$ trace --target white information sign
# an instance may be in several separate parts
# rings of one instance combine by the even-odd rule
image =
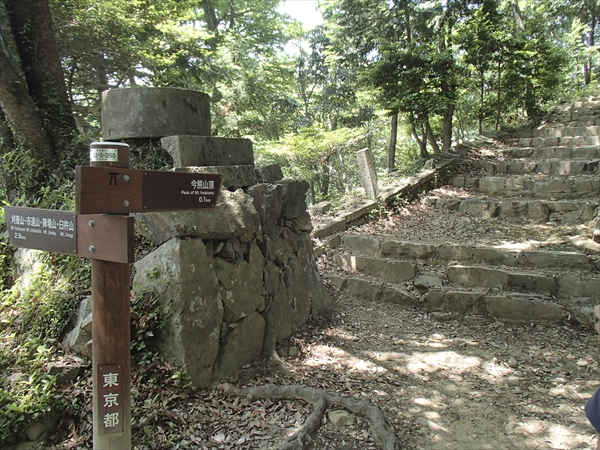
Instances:
[[[90,162],[118,162],[118,148],[90,148]]]

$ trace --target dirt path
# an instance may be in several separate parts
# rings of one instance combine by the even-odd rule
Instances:
[[[455,321],[437,321],[417,311],[407,311],[396,306],[362,302],[351,298],[338,298],[331,324],[307,331],[292,344],[301,348],[299,357],[287,358],[286,365],[293,375],[284,382],[304,384],[359,397],[366,396],[380,405],[393,422],[402,449],[595,449],[595,434],[583,411],[583,405],[598,386],[597,338],[592,332],[559,325],[510,325],[497,322],[469,324]],[[347,427],[325,426],[318,439],[317,449],[377,448],[369,438],[366,423]],[[256,379],[248,384],[261,383],[264,379]]]

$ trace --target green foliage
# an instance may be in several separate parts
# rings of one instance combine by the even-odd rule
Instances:
[[[151,293],[142,292],[136,294],[132,300],[131,307],[131,346],[132,354],[137,360],[139,365],[146,365],[158,359],[158,354],[152,345],[152,341],[155,336],[157,331],[163,326],[164,322],[161,306],[157,297]]]
[[[9,289],[4,290],[0,299],[0,314],[2,318],[0,332],[0,445],[6,445],[18,441],[28,424],[44,415],[53,408],[60,408],[64,406],[55,389],[53,376],[48,375],[44,367],[52,359],[57,346],[74,309],[86,291],[89,278],[89,265],[84,260],[69,256],[54,257],[42,252],[32,252],[28,268]],[[11,384],[7,378],[14,373],[24,373],[27,380]]]

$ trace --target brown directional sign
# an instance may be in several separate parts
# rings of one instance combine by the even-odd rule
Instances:
[[[12,207],[5,207],[5,216],[9,237],[10,244],[15,247],[43,250],[69,254],[77,254],[77,224],[76,215],[72,212],[34,208]]]
[[[83,166],[77,166],[76,171],[76,195],[77,213],[84,214],[106,213],[111,214],[124,214],[136,212],[146,212],[188,210],[214,208],[216,204],[221,183],[222,176],[217,174],[184,173],[180,172],[138,170],[132,169]]]
[[[106,167],[76,166],[76,210],[78,214],[93,214],[97,213],[114,214],[127,214],[131,212],[138,212],[142,210],[142,193],[143,171],[131,169]]]
[[[155,171],[145,171],[143,183],[143,211],[187,210],[194,209],[215,208],[221,183],[222,176],[217,174],[208,174]]]
[[[93,214],[95,215],[77,215],[77,227],[78,255],[84,257],[98,260],[129,264],[134,262],[134,218],[127,216]]]
[[[15,247],[27,248],[69,254],[73,254],[94,259],[128,264],[134,262],[134,218],[126,216],[100,215],[77,215],[73,212],[34,208],[14,207],[5,207],[5,214],[10,244]]]

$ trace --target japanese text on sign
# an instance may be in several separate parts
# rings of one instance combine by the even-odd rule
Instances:
[[[122,399],[124,398],[122,365],[98,365],[98,379],[99,383],[98,390],[98,409],[101,420],[101,434],[105,434],[118,433],[123,431],[124,411],[124,404]]]
[[[70,254],[77,253],[76,230],[76,215],[71,212],[34,208],[12,207],[5,207],[5,216],[11,245],[18,247],[33,248],[33,249],[55,251]]]

